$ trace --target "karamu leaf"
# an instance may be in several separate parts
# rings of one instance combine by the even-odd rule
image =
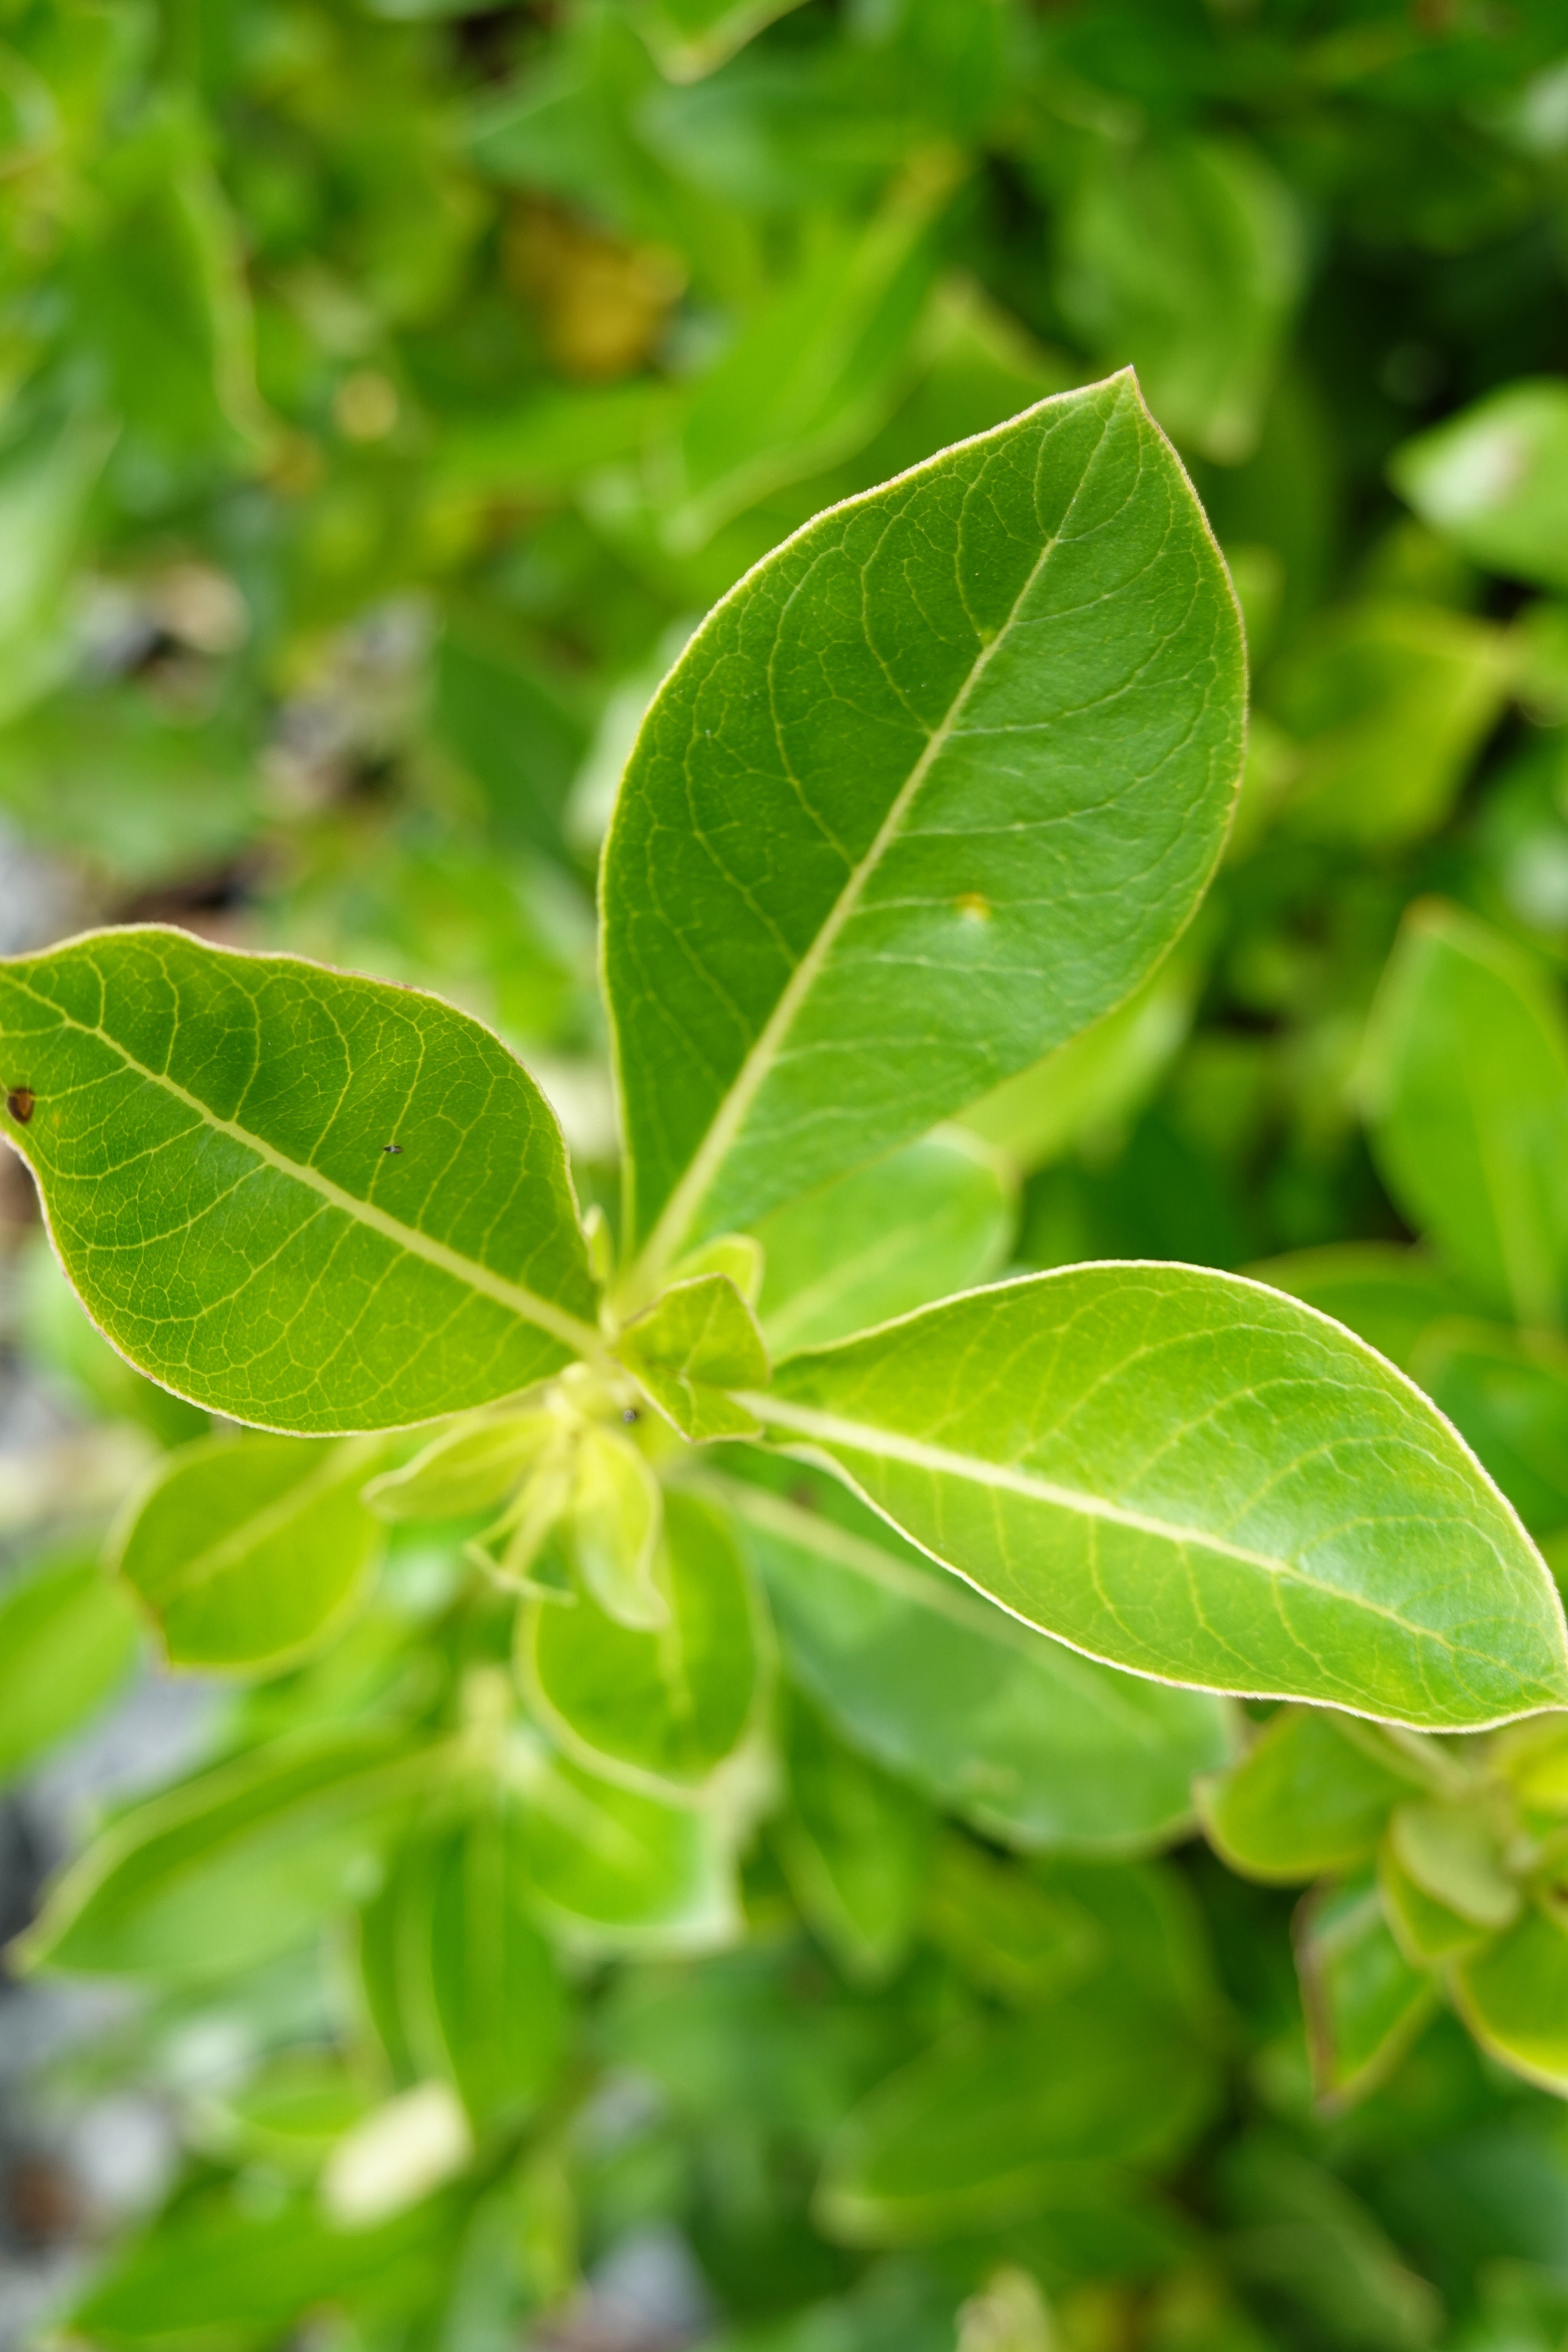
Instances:
[[[707,1272],[672,1285],[653,1306],[624,1328],[616,1343],[616,1355],[679,1433],[695,1442],[756,1434],[755,1416],[735,1405],[724,1391],[764,1383],[769,1374],[768,1354],[752,1313],[732,1281],[722,1272]]]
[[[668,1611],[666,1622],[648,1630],[616,1622],[584,1591],[569,1608],[542,1598],[526,1602],[518,1621],[519,1665],[531,1709],[554,1739],[592,1770],[667,1800],[697,1795],[742,1740],[753,1717],[763,1680],[761,1619],[750,1577],[721,1512],[674,1486],[665,1496],[665,1544],[658,1587]]]
[[[811,1706],[796,1698],[790,1706],[785,1751],[792,1802],[774,1830],[775,1843],[803,1916],[851,1981],[872,1985],[887,1980],[906,1957],[914,1933],[931,1844],[932,1815],[914,1792],[845,1746]]]
[[[68,1970],[203,1982],[273,1957],[306,1941],[375,1866],[378,1855],[433,1783],[431,1752],[381,1727],[315,1729],[222,1764],[124,1814],[57,1883],[18,1949],[25,1963]]]
[[[1231,1760],[1234,1737],[1226,1702],[1124,1675],[1043,1636],[934,1566],[834,1480],[795,1465],[770,1465],[749,1455],[744,1466],[764,1485],[726,1478],[721,1490],[765,1581],[791,1674],[858,1747],[984,1832],[1007,1845],[1112,1854],[1141,1852],[1183,1833],[1192,1822],[1191,1780]]]
[[[1203,1828],[1218,1853],[1238,1874],[1268,1882],[1299,1883],[1358,1864],[1374,1854],[1391,1809],[1411,1795],[1415,1773],[1384,1736],[1349,1718],[1313,1709],[1285,1709],[1269,1720],[1243,1760],[1226,1774],[1195,1783],[1194,1793]]]
[[[489,1403],[599,1349],[591,1278],[558,1128],[539,1090],[499,1040],[468,1015],[416,991],[333,973],[299,959],[216,950],[180,931],[136,928],[86,935],[42,955],[0,963],[0,1129],[37,1176],[56,1250],[96,1322],[139,1370],[206,1408],[279,1431],[318,1435],[404,1425]]]
[[[1521,1889],[1502,1866],[1495,1807],[1482,1798],[1453,1801],[1409,1801],[1396,1808],[1388,1825],[1388,1850],[1404,1875],[1428,1897],[1482,1929],[1495,1934],[1512,1924],[1521,1912]]]
[[[1405,1959],[1415,1969],[1436,1969],[1489,1941],[1489,1932],[1432,1896],[1405,1872],[1386,1833],[1376,1862],[1378,1888],[1387,1926]]]
[[[1561,2096],[1568,2095],[1568,1937],[1555,1915],[1532,1903],[1511,1930],[1458,1964],[1450,1977],[1451,1991],[1463,2020],[1482,2047],[1515,2073]]]
[[[360,1499],[359,1490],[382,1448],[374,1437],[322,1445],[286,1437],[204,1438],[165,1458],[113,1545],[113,1563],[153,1614],[172,1665],[260,1671],[283,1666],[330,1636],[360,1600],[383,1545],[382,1527]]]
[[[942,1304],[837,1347],[788,1360],[766,1393],[742,1395],[780,1442],[830,1465],[913,1542],[1027,1622],[1107,1662],[1173,1683],[1324,1703],[1415,1727],[1476,1729],[1568,1698],[1568,1647],[1556,1589],[1511,1509],[1431,1403],[1360,1341],[1289,1297],[1243,1278],[1176,1265],[1066,1267]]]
[[[1375,1876],[1364,1868],[1338,1885],[1306,1898],[1297,1916],[1295,1940],[1315,2090],[1331,2108],[1348,2105],[1386,2078],[1439,2004],[1432,1975],[1408,1960],[1389,1928]]]
[[[672,1803],[614,1783],[521,1736],[508,1748],[506,1780],[520,1817],[531,1907],[553,1937],[582,1953],[660,1954],[704,1950],[732,1939],[740,1922],[734,1882],[732,1826],[713,1810]]]
[[[758,1308],[767,1345],[775,1356],[831,1341],[992,1277],[1005,1262],[1016,1225],[1015,1185],[997,1156],[956,1129],[947,1128],[769,1214],[755,1228],[766,1267]]]
[[[429,1874],[430,1980],[433,2008],[447,2071],[477,2131],[514,2126],[545,2095],[563,2051],[567,2029],[566,2000],[550,1947],[531,1916],[523,1828],[516,1809],[489,1796],[457,1831],[441,1843]]]
[[[1523,381],[1495,392],[1397,450],[1388,468],[1394,486],[1426,523],[1475,560],[1496,572],[1552,587],[1568,587],[1568,387],[1559,378]]]
[[[559,1418],[546,1408],[536,1407],[468,1418],[430,1443],[408,1462],[367,1481],[362,1499],[379,1517],[392,1521],[460,1517],[488,1509],[504,1501],[559,1435]]]
[[[37,1565],[8,1586],[0,1599],[0,1775],[12,1776],[80,1725],[107,1700],[129,1672],[137,1651],[137,1619],[128,1596],[93,1560],[64,1558]]]
[[[968,1838],[950,1832],[942,1839],[927,1875],[921,1923],[927,1937],[954,1961],[966,1978],[988,1994],[1016,2006],[1038,2006],[1089,1978],[1105,1958],[1107,1937],[1099,1922],[1064,1888],[1046,1888],[1024,1869],[995,1858]]]
[[[628,1298],[641,1304],[682,1250],[888,1152],[1086,1026],[1132,991],[1189,919],[1217,859],[1240,769],[1243,664],[1238,619],[1215,548],[1182,469],[1125,375],[1055,399],[816,519],[758,566],[708,616],[651,707],[626,772],[605,853],[605,964],[630,1166]]]
[[[1542,1536],[1568,1526],[1568,1348],[1552,1333],[1521,1332],[1468,1318],[1446,1318],[1428,1327],[1415,1347],[1409,1368],[1412,1375],[1461,1432],[1532,1532]]]
[[[614,1622],[636,1631],[659,1627],[668,1622],[668,1604],[654,1576],[663,1521],[662,1489],[647,1459],[618,1432],[591,1423],[579,1433],[574,1453],[564,1523],[568,1549],[585,1591]]]
[[[1562,1320],[1568,1274],[1568,1024],[1548,980],[1524,951],[1472,917],[1439,902],[1420,902],[1405,919],[1371,1014],[1361,1081],[1375,1157],[1400,1208],[1485,1305],[1530,1325],[1551,1326]]]
[[[1436,1261],[1421,1251],[1387,1244],[1351,1243],[1302,1250],[1249,1267],[1251,1276],[1299,1298],[1342,1324],[1403,1370],[1409,1371],[1415,1345],[1428,1327],[1444,1317],[1462,1313],[1468,1303],[1465,1293]]]

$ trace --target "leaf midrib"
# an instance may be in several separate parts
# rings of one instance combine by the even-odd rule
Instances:
[[[1043,546],[1003,622],[979,653],[896,794],[867,850],[852,869],[820,929],[791,974],[679,1182],[671,1192],[626,1278],[626,1312],[653,1294],[663,1270],[676,1255],[778,1056],[786,1035],[931,771],[953,734],[964,708],[998,652],[1005,645],[1022,610],[1072,518],[1110,427],[1111,414],[1101,415],[1100,433],[1058,527]]]
[[[597,1330],[537,1293],[503,1276],[343,1188],[309,1163],[298,1161],[237,1122],[224,1118],[167,1075],[144,1065],[101,1025],[84,1023],[15,973],[16,982],[58,1023],[101,1043],[119,1056],[125,1067],[183,1104],[211,1129],[234,1140],[276,1171],[314,1192],[331,1206],[547,1332],[577,1355],[601,1361],[604,1349]]]

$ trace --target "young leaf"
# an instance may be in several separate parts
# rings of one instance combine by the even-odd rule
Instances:
[[[615,1622],[636,1631],[661,1627],[668,1622],[668,1606],[654,1578],[662,1524],[662,1488],[644,1455],[617,1432],[591,1423],[581,1431],[574,1450],[564,1525],[569,1549],[589,1595]]]
[[[1568,1274],[1568,1023],[1544,974],[1511,942],[1456,908],[1427,900],[1408,915],[1380,987],[1367,1032],[1363,1086],[1376,1157],[1399,1205],[1485,1303],[1528,1324],[1551,1325],[1562,1319]]]
[[[1388,2075],[1437,2006],[1437,1990],[1428,1971],[1406,1959],[1387,1924],[1376,1880],[1364,1870],[1336,1888],[1308,1897],[1298,1913],[1295,1941],[1315,2088],[1321,2099],[1339,2107],[1363,2095]]]
[[[733,1404],[725,1391],[764,1383],[769,1374],[768,1354],[751,1312],[731,1279],[711,1271],[674,1284],[654,1306],[622,1330],[615,1352],[676,1430],[692,1442],[756,1434],[755,1417]]]
[[[1388,1846],[1405,1875],[1426,1895],[1482,1929],[1496,1933],[1510,1926],[1520,1913],[1520,1888],[1502,1868],[1494,1810],[1479,1800],[1456,1802],[1409,1801],[1399,1806],[1389,1822]]]
[[[1514,2072],[1560,2096],[1568,2095],[1568,1937],[1554,1916],[1532,1904],[1507,1934],[1459,1964],[1451,1979],[1455,2001],[1467,2025],[1484,2049]]]
[[[749,1578],[721,1515],[701,1500],[673,1487],[665,1496],[666,1547],[658,1585],[668,1609],[668,1621],[653,1629],[628,1626],[609,1615],[585,1592],[569,1608],[544,1600],[526,1602],[519,1622],[519,1665],[531,1709],[554,1738],[591,1769],[666,1799],[697,1792],[740,1742],[752,1717],[761,1674],[758,1609]]]
[[[1055,399],[815,520],[759,566],[709,615],[651,708],[626,776],[605,854],[605,970],[628,1149],[634,1298],[651,1296],[661,1270],[692,1240],[738,1226],[903,1142],[1087,1025],[1131,992],[1186,923],[1216,862],[1240,768],[1243,674],[1238,620],[1219,558],[1181,467],[1126,376]]]
[[[551,1950],[530,1916],[522,1825],[514,1808],[490,1801],[485,1803],[437,1850],[429,1878],[430,1982],[434,2012],[449,2071],[476,2130],[514,2126],[543,2096],[561,2057],[566,2025],[564,1997]]]
[[[124,1591],[92,1560],[65,1559],[43,1565],[9,1586],[0,1597],[0,1774],[8,1778],[80,1724],[107,1699],[130,1669],[137,1646],[136,1614]]]
[[[727,1478],[721,1489],[765,1581],[791,1673],[857,1746],[989,1836],[1009,1845],[1114,1854],[1143,1851],[1185,1831],[1192,1818],[1191,1780],[1230,1760],[1234,1738],[1225,1701],[1126,1676],[1038,1633],[934,1566],[830,1478],[791,1466],[791,1496]]]
[[[775,1356],[828,1342],[989,1278],[1002,1267],[1016,1224],[1015,1192],[996,1157],[956,1129],[948,1128],[770,1214],[755,1229],[765,1256],[759,1311],[768,1346]]]
[[[519,1810],[530,1901],[535,1915],[557,1938],[584,1952],[661,1953],[706,1949],[731,1939],[738,1921],[730,1834],[711,1811],[661,1801],[647,1793],[620,1787],[522,1738],[508,1751],[508,1779]]]
[[[1426,522],[1479,562],[1495,572],[1554,587],[1568,587],[1568,385],[1548,378],[1509,384],[1401,447],[1389,466],[1394,486]]]
[[[1396,1945],[1413,1968],[1431,1969],[1478,1948],[1489,1939],[1488,1931],[1453,1911],[1416,1885],[1405,1870],[1387,1834],[1378,1854],[1377,1881],[1384,1916]]]
[[[1426,1728],[1476,1728],[1568,1700],[1568,1643],[1555,1588],[1516,1517],[1458,1439],[1422,1395],[1352,1336],[1281,1294],[1244,1279],[1184,1265],[1074,1266],[951,1300],[858,1339],[784,1363],[768,1392],[742,1396],[779,1439],[836,1466],[867,1499],[921,1548],[1031,1623],[1111,1664],[1176,1683],[1324,1703]]]
[[[489,1031],[436,998],[287,958],[216,950],[180,931],[134,928],[85,935],[45,954],[0,964],[0,1130],[33,1168],[65,1269],[100,1326],[141,1370],[207,1408],[278,1431],[319,1434],[405,1425],[487,1403],[599,1349],[592,1285],[558,1129],[532,1081]]]
[[[1241,1874],[1268,1882],[1300,1883],[1367,1859],[1374,1853],[1391,1809],[1410,1794],[1413,1773],[1386,1741],[1348,1720],[1320,1710],[1287,1709],[1277,1715],[1262,1731],[1245,1759],[1227,1773],[1195,1784],[1194,1792],[1204,1830],[1223,1859]]]
[[[460,1517],[489,1508],[505,1500],[560,1433],[557,1416],[544,1408],[468,1418],[438,1437],[404,1465],[368,1481],[362,1499],[381,1518],[393,1521]]]
[[[157,1621],[169,1662],[177,1666],[266,1670],[285,1664],[325,1638],[360,1598],[383,1543],[382,1528],[360,1499],[359,1489],[381,1449],[376,1439],[359,1439],[326,1445],[285,1438],[204,1438],[165,1458],[114,1547],[114,1564]]]

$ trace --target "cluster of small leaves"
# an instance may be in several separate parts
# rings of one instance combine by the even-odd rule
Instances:
[[[672,2222],[698,2267],[675,2333],[739,2352],[1556,2345],[1563,2330],[1562,2095],[1568,2085],[1563,1618],[1540,1560],[1568,1540],[1568,1192],[1564,1192],[1568,434],[1561,24],[1397,9],[606,0],[481,16],[243,5],[201,23],[37,5],[6,23],[5,581],[0,588],[0,803],[56,899],[16,915],[0,982],[4,1131],[35,1170],[58,1256],[116,1357],[31,1243],[19,1253],[24,1338],[89,1417],[7,1516],[40,1531],[0,1599],[0,1761],[18,1770],[104,1700],[139,1643],[230,1694],[195,1769],[112,1821],[58,1880],[16,1958],[141,1989],[119,2067],[180,2104],[189,2156],[170,2203],[78,2303],[74,2333],[123,2352],[258,2352],[320,2327],[354,2352],[601,2341],[620,2249]],[[1194,477],[1246,609],[1256,711],[1239,808],[1240,635],[1202,514],[1122,365]],[[604,1014],[593,990],[587,880],[635,733],[603,866]],[[206,947],[168,921],[384,975]],[[601,1060],[614,1061],[626,1160],[614,1163]]]

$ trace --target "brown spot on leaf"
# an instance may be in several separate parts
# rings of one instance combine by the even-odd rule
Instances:
[[[11,1090],[6,1097],[6,1108],[11,1117],[24,1126],[31,1120],[35,1106],[35,1095],[29,1087],[22,1087]]]

